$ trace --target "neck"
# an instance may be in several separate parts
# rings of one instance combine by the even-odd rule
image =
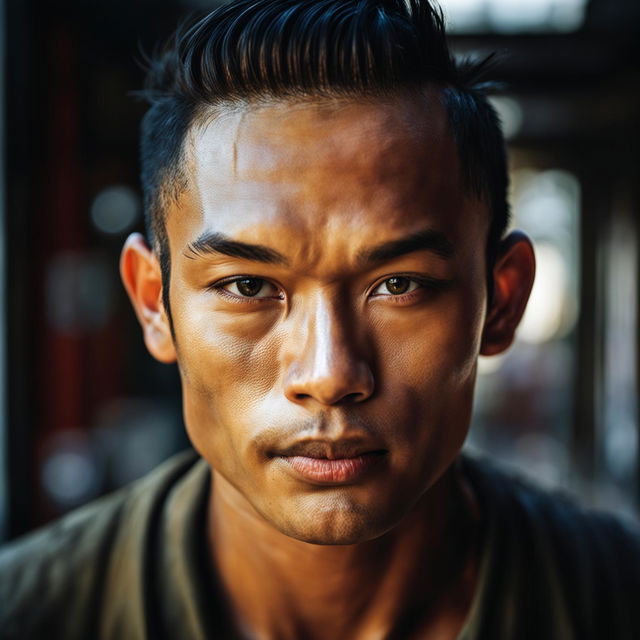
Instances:
[[[399,525],[379,538],[354,545],[318,545],[306,543],[282,534],[255,512],[241,495],[214,471],[209,507],[208,536],[214,564],[227,593],[241,633],[248,638],[383,638],[390,634],[408,636],[409,628],[420,627],[420,637],[455,638],[470,608],[475,582],[474,520],[467,489],[453,466],[424,496]]]

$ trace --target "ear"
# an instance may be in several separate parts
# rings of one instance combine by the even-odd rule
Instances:
[[[483,332],[480,353],[486,356],[502,353],[513,343],[516,329],[522,317],[533,285],[535,274],[535,257],[531,241],[524,233],[515,230],[501,242],[493,271],[493,295],[490,308],[488,311]]]
[[[142,328],[146,346],[151,355],[159,361],[165,363],[176,362],[176,353],[169,321],[162,302],[162,282],[160,265],[156,257],[141,234],[133,233],[127,238],[121,254],[120,271],[123,282]]]

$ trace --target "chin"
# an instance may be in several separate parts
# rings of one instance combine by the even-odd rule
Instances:
[[[385,532],[373,528],[358,526],[345,526],[341,524],[329,527],[325,527],[321,529],[315,526],[304,529],[297,528],[293,529],[282,530],[282,533],[298,540],[309,544],[329,546],[348,545],[353,545],[365,542],[377,538]]]
[[[313,509],[300,509],[283,523],[272,522],[283,534],[309,544],[322,545],[351,545],[365,542],[380,537],[395,526],[401,518],[393,517],[397,514],[382,514],[359,504],[331,504],[317,507]]]

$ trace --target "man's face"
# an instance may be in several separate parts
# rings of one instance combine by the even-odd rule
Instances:
[[[187,430],[195,447],[240,500],[285,534],[313,543],[349,544],[377,537],[396,525],[453,461],[467,433],[486,302],[485,249],[488,225],[487,207],[463,193],[456,151],[437,92],[420,96],[401,96],[385,101],[291,102],[223,113],[192,132],[188,189],[169,213],[167,223],[172,263],[170,295]]]

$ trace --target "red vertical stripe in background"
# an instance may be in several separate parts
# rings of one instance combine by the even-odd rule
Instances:
[[[53,258],[61,252],[83,250],[87,244],[87,236],[80,137],[78,64],[72,34],[66,29],[58,28],[50,31],[49,57],[44,63],[48,65],[50,85],[43,103],[43,108],[50,107],[42,114],[47,121],[47,137],[42,146],[44,179],[42,196],[36,216],[37,235],[34,239],[43,262],[39,271],[42,282],[41,304],[36,322],[40,347],[39,360],[36,364],[39,375],[37,387],[41,405],[38,411],[38,445],[42,445],[43,440],[59,430],[86,426],[88,419],[85,386],[88,382],[84,356],[86,338],[79,334],[60,332],[47,319],[47,272]],[[40,468],[43,452],[39,451],[37,463]],[[47,510],[43,504],[44,517]]]

